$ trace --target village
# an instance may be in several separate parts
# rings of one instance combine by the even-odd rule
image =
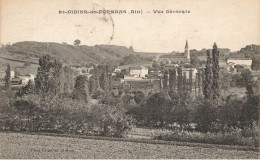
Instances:
[[[145,63],[135,63],[116,67],[111,75],[113,78],[112,88],[114,93],[118,95],[118,88],[126,92],[141,91],[147,95],[150,93],[155,93],[161,91],[163,87],[163,83],[162,81],[164,73],[163,72],[167,70],[175,69],[177,75],[177,68],[182,67],[182,75],[185,75],[188,79],[191,74],[191,78],[195,86],[192,90],[194,94],[199,91],[196,90],[196,86],[198,82],[198,76],[205,68],[205,63],[201,63],[195,67],[191,63],[191,58],[188,41],[185,42],[184,52],[169,58],[167,56],[166,58],[162,56],[154,58],[153,62]],[[250,70],[252,74],[255,81],[259,80],[259,75],[258,71],[253,71],[251,68],[252,63],[252,59],[248,58],[234,58],[230,57],[225,60],[220,60],[219,64],[221,70],[225,70],[231,75],[238,75],[245,69]],[[17,75],[15,71],[11,70],[10,78],[12,86],[16,90],[25,86],[31,81],[33,84],[36,77],[35,71],[34,73],[27,73],[23,75],[19,74]],[[79,75],[86,76],[88,80],[91,78],[93,69],[96,65],[88,67],[76,66],[69,67],[75,72],[74,79]],[[1,85],[4,85],[4,78],[6,73],[2,70],[0,73]]]

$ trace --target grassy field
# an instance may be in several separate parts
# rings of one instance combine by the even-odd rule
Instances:
[[[59,137],[54,136],[32,135],[17,133],[0,133],[0,158],[43,158],[87,158],[91,159],[104,158],[111,158],[113,159],[118,158],[122,159],[135,158],[140,158],[144,159],[153,158],[231,158],[235,159],[240,158],[258,158],[258,153],[253,151],[232,150],[228,150],[216,148],[193,147],[183,146],[167,145],[157,144],[137,143],[131,142],[113,141],[105,140],[83,139],[79,138]]]

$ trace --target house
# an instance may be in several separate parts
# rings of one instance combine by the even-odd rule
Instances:
[[[160,80],[144,79],[140,80],[129,80],[124,83],[124,88],[125,90],[129,90],[134,91],[132,90],[138,91],[136,90],[140,91],[145,92],[143,93],[148,94],[151,90],[152,92],[156,92],[160,91]]]
[[[190,72],[191,70],[192,74],[192,76],[193,82],[196,78],[196,74],[198,73],[198,70],[195,68],[182,68],[182,74],[186,76],[187,80],[189,78]]]
[[[20,83],[24,85],[28,84],[29,80],[30,81],[34,82],[34,80],[36,76],[32,74],[27,74],[23,76],[18,76],[16,77],[22,79],[22,83]]]
[[[121,71],[121,69],[119,68],[115,68],[114,72],[116,73],[120,73]]]
[[[175,68],[180,66],[177,64],[167,64],[163,67],[166,69],[174,69]]]
[[[20,78],[14,78],[11,80],[11,84],[14,85],[21,85],[22,83],[22,79]]]
[[[253,71],[251,72],[252,74],[254,82],[255,81],[256,81],[260,80],[260,71]]]
[[[140,66],[136,67],[129,67],[129,74],[132,75],[136,75],[137,77],[141,77],[144,78],[147,74],[148,76],[148,68],[143,66]]]
[[[140,80],[144,78],[140,77],[138,76],[140,75],[124,75],[124,79],[121,80],[121,83],[129,80]]]
[[[234,66],[238,65],[242,66],[247,69],[250,69],[251,71],[252,59],[248,58],[228,58],[227,60],[227,64]]]
[[[0,71],[0,79],[4,79],[6,75],[6,72],[4,71]],[[10,73],[10,79],[13,79],[15,76],[15,72],[11,70]]]

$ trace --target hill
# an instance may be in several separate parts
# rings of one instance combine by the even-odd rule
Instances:
[[[122,46],[110,45],[105,45],[85,46],[87,45],[75,46],[66,44],[62,44],[50,42],[43,42],[25,41],[21,42],[15,43],[11,45],[7,45],[0,49],[0,66],[1,70],[5,69],[7,63],[10,64],[12,69],[16,71],[18,67],[19,68],[24,68],[18,72],[24,72],[21,74],[26,74],[25,71],[33,68],[33,71],[29,71],[35,73],[38,65],[38,60],[41,55],[48,54],[63,61],[64,65],[77,65],[100,64],[109,64],[118,65],[127,59],[131,59],[128,62],[129,64],[133,60],[141,56],[143,61],[147,61],[152,60],[153,55],[154,56],[158,54],[154,53],[141,53],[133,51],[133,49]]]
[[[125,47],[119,46],[107,46],[103,45],[89,46],[84,45],[80,46],[75,46],[64,44],[54,43],[34,42],[28,41],[24,41],[26,42],[21,42],[15,43],[12,45],[4,47],[6,51],[12,54],[15,54],[30,57],[38,58],[42,55],[45,54],[49,54],[53,57],[55,57],[61,59],[65,64],[70,65],[77,64],[82,65],[90,63],[102,63],[110,61],[117,61],[121,58],[127,55],[131,54],[135,54],[134,52]]]

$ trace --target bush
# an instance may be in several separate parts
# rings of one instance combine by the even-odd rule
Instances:
[[[196,132],[178,131],[172,131],[172,133],[167,133],[158,135],[153,137],[153,139],[163,140],[170,141],[190,142],[203,143],[215,144],[230,145],[234,145],[253,146],[259,146],[258,143],[258,138],[260,137],[243,137],[243,135],[241,131],[229,133],[221,134],[223,133],[206,133]]]
[[[73,134],[96,135],[112,136],[117,137],[122,137],[127,130],[131,128],[132,123],[134,122],[132,117],[126,114],[126,112],[120,104],[120,103],[112,105],[104,104],[100,104],[92,106],[80,100],[74,100],[69,97],[59,96],[48,96],[44,98],[40,98],[36,95],[30,94],[19,97],[14,101],[13,106],[9,107],[8,103],[1,108],[0,119],[0,124],[2,129],[9,130],[23,131],[36,132],[47,132],[56,133]]]
[[[99,104],[92,107],[92,111],[91,111],[93,118],[93,126],[96,127],[97,131],[102,135],[108,136],[123,137],[125,132],[126,131],[130,129],[134,121],[134,119],[130,116],[126,114],[126,110],[121,107],[123,106],[115,106],[103,104]]]

